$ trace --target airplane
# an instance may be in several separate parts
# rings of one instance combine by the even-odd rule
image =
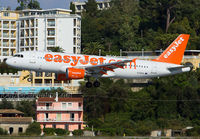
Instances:
[[[56,73],[58,80],[65,80],[80,79],[87,78],[86,87],[91,88],[89,87],[95,86],[93,87],[98,87],[101,85],[97,78],[119,78],[128,79],[145,78],[149,78],[165,76],[172,75],[180,73],[187,72],[191,70],[191,66],[181,65],[181,63],[188,40],[190,35],[186,34],[180,34],[169,46],[158,58],[151,60],[141,60],[136,58],[132,59],[118,58],[114,57],[100,56],[91,55],[73,54],[62,53],[52,52],[28,51],[21,52],[16,54],[12,57],[6,60],[7,65],[18,69],[29,70],[39,72],[51,72]],[[88,79],[91,77],[95,77],[96,79],[93,83]]]

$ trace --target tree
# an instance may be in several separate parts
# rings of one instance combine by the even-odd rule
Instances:
[[[18,110],[22,112],[23,112],[25,117],[31,117],[35,118],[36,112],[36,108],[35,101],[27,101],[23,100],[25,101],[21,101],[17,103],[16,108]]]
[[[30,2],[29,2],[27,7],[30,9],[37,9],[41,10],[40,5],[40,3],[36,0],[30,0]]]
[[[71,1],[70,4],[70,10],[72,10],[71,14],[75,14],[75,6]]]
[[[23,10],[28,8],[31,9],[42,9],[40,7],[40,3],[36,0],[17,0],[17,2],[21,5],[17,7],[16,10]]]
[[[47,49],[53,52],[59,52],[64,53],[65,50],[62,48],[58,46],[54,47],[50,47]]]
[[[30,124],[26,130],[26,134],[29,135],[40,135],[41,134],[41,130],[40,123],[34,122]]]
[[[96,0],[88,0],[88,3],[87,1],[85,6],[86,12],[86,14],[91,17],[95,17],[96,16],[98,12]]]
[[[0,109],[14,109],[14,105],[12,104],[13,103],[6,100],[8,99],[4,98],[3,98],[0,104]]]

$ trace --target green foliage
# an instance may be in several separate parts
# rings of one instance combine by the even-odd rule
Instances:
[[[4,73],[8,73],[6,74],[11,73],[16,73],[20,70],[16,69],[15,69],[9,66],[4,62],[0,63],[0,72],[1,74]]]
[[[67,135],[69,135],[69,131],[65,130],[66,129],[56,128],[44,128],[43,130],[44,134],[48,136],[51,135],[55,135],[56,134],[60,136]]]
[[[0,109],[14,109],[14,106],[12,102],[6,100],[8,99],[5,98],[4,97],[0,103]]]
[[[34,122],[30,124],[26,130],[26,135],[40,135],[41,134],[41,130],[40,123]]]
[[[44,128],[43,131],[45,135],[54,135],[55,133],[55,128]]]
[[[60,136],[63,135],[69,135],[69,131],[68,131],[64,129],[58,128],[56,128],[54,129],[56,134]]]
[[[189,136],[199,136],[200,134],[200,127],[198,126],[195,127],[191,129],[187,130],[186,131],[186,135]]]
[[[64,49],[58,46],[54,47],[50,47],[47,49],[53,52],[59,52],[63,53],[64,51]]]
[[[0,129],[0,135],[7,135],[8,133],[9,132],[1,128]]]
[[[48,88],[47,90],[45,89],[39,90],[41,91],[37,94],[42,97],[47,97],[51,96],[52,97],[56,97],[56,91],[58,93],[58,97],[63,97],[67,95],[67,92],[63,89],[59,87],[60,88],[52,88],[49,90]]]
[[[200,85],[199,87],[200,79],[200,71],[198,68],[197,70],[182,74],[168,77],[164,77],[157,79],[153,79],[150,85],[137,92],[132,92],[130,86],[123,80],[100,79],[101,86],[98,88],[93,87],[89,89],[85,87],[84,83],[81,84],[80,90],[83,94],[84,98],[84,117],[88,124],[90,128],[93,126],[96,132],[100,131],[101,135],[123,136],[123,134],[130,135],[130,136],[139,135],[145,136],[150,135],[151,130],[164,129],[172,129],[177,130],[182,129],[188,126],[200,126],[199,114],[200,106],[200,101],[199,103],[200,95]],[[198,131],[195,130],[187,134],[198,134]]]
[[[70,4],[70,10],[72,10],[71,14],[75,14],[75,6],[71,1]]]
[[[78,129],[80,130],[75,130],[71,133],[75,136],[82,136],[83,134],[83,130],[82,130]]]
[[[16,6],[16,10],[23,10],[28,8],[29,9],[42,9],[40,7],[40,3],[36,0],[17,0],[17,2],[21,5],[17,7]]]
[[[24,101],[17,102],[16,109],[24,113],[24,116],[29,117],[33,117],[35,120],[36,110],[36,106],[35,101],[28,101],[22,100]]]

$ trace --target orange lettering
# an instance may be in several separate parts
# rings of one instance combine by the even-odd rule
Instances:
[[[105,58],[101,57],[100,59],[99,57],[100,64],[103,64],[104,60],[107,60]]]
[[[89,60],[89,56],[88,55],[84,55],[85,59],[86,60],[81,59],[80,62],[80,63],[84,65],[88,64]]]
[[[49,54],[46,54],[44,57],[46,61],[51,62],[53,58],[53,55]]]
[[[65,55],[63,58],[63,62],[65,63],[69,63],[70,61],[70,56]]]
[[[77,65],[80,58],[80,56],[76,57],[77,56],[71,56],[72,60],[74,63],[71,63],[71,66],[76,66]]]
[[[92,65],[97,65],[98,63],[98,59],[96,58],[92,58],[91,57],[90,62]]]
[[[110,64],[113,60],[114,63],[115,59],[110,59],[109,62]]]
[[[62,62],[62,56],[60,55],[54,55],[54,59],[55,57],[54,62]]]

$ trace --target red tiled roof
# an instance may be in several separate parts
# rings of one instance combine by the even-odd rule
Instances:
[[[24,113],[15,109],[0,109],[0,114],[24,114]]]
[[[78,101],[83,101],[83,98],[75,98],[65,97],[67,98],[63,97],[59,97],[58,100],[60,102],[78,102],[76,101],[80,102]],[[39,99],[38,97],[38,102],[44,101],[43,102],[45,101],[46,102],[55,102],[55,97],[52,98],[48,97],[40,97]]]

